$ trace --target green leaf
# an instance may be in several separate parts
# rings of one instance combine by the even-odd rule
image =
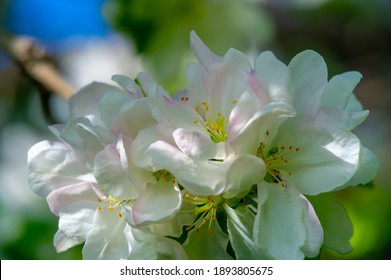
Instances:
[[[353,227],[346,210],[341,204],[334,199],[335,193],[326,193],[315,196],[307,197],[310,201],[313,206],[322,225],[324,232],[324,245],[342,254],[350,252],[352,249],[349,239],[350,240],[353,235]]]
[[[366,184],[360,184],[356,187],[361,187],[367,189],[373,189],[375,188],[375,184],[374,181],[371,181]]]

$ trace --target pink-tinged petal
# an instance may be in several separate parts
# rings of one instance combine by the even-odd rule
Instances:
[[[261,84],[260,81],[258,81],[255,75],[255,71],[253,69],[249,74],[248,72],[247,80],[246,80],[248,85],[251,90],[251,92],[255,95],[259,102],[263,106],[269,103],[270,103],[269,97],[268,94]]]
[[[189,157],[194,158],[213,158],[216,154],[216,146],[210,138],[209,136],[203,133],[188,131],[183,129],[179,128],[173,132],[173,137],[178,147],[183,153]]]
[[[75,203],[83,201],[88,201],[97,202],[98,198],[90,183],[85,182],[81,182],[76,184],[65,186],[61,188],[53,190],[47,197],[47,201],[50,209],[54,214],[58,216],[63,209],[70,206]]]
[[[202,41],[194,31],[192,31],[190,35],[190,41],[191,47],[194,53],[203,66],[207,69],[209,69],[213,64],[222,62],[223,58],[213,53]]]
[[[201,132],[205,131],[201,126],[194,123],[201,120],[199,115],[189,102],[185,101],[178,101],[162,95],[157,95],[153,98],[149,98],[150,110],[154,118],[160,123],[171,124],[176,127],[180,127],[185,129],[197,131]]]
[[[166,182],[163,178],[156,184],[148,184],[146,188],[141,192],[138,198],[133,205],[132,209],[133,221],[135,227],[145,226],[154,223],[160,223],[172,219],[179,210],[182,202],[182,195],[178,188],[173,186],[171,182]]]
[[[292,184],[284,188],[276,184],[265,183],[258,185],[258,211],[255,218],[254,227],[254,236],[256,244],[265,255],[272,259],[303,259],[308,252],[311,256],[318,253],[323,241],[323,234],[321,230],[319,222],[308,202],[295,188]]]
[[[53,243],[57,253],[60,253],[65,251],[84,242],[84,240],[79,238],[74,237],[70,237],[66,235],[63,231],[59,230],[55,234]]]
[[[277,59],[271,52],[267,51],[260,54],[257,58],[255,62],[255,75],[260,85],[256,85],[254,81],[253,84],[252,89],[255,89],[255,93],[259,96],[267,95],[266,101],[271,102],[284,102],[292,105],[294,98],[294,90],[291,79],[290,72],[287,66]]]
[[[239,99],[236,104],[233,108],[229,117],[228,130],[228,139],[232,139],[238,135],[239,133],[256,113],[260,109],[260,105],[256,97],[248,92],[245,92]]]
[[[69,99],[69,103],[70,119],[71,119],[88,115],[94,115],[99,116],[98,106],[101,100],[104,95],[110,92],[123,94],[119,89],[113,86],[102,83],[94,82],[84,87]]]
[[[322,57],[317,53],[310,50],[302,52],[294,57],[288,66],[291,73],[291,79],[293,83],[295,92],[295,99],[294,106],[300,114],[312,116],[316,114],[319,108],[320,103],[323,90],[327,84],[327,67]]]
[[[208,103],[211,117],[216,118],[219,113],[228,118],[231,111],[237,101],[242,95],[244,92],[248,91],[248,86],[245,80],[246,75],[251,71],[251,66],[246,56],[242,53],[233,49],[230,49],[225,56],[223,63],[212,65],[204,79],[205,89],[209,97],[209,99],[205,101]]]
[[[47,197],[49,193],[56,189],[59,189],[65,186],[76,184],[82,182],[92,182],[96,179],[93,178],[92,171],[89,167],[88,160],[83,154],[73,152],[67,145],[58,142],[42,141],[31,148],[28,153],[28,178],[30,186],[34,192],[43,197]]]

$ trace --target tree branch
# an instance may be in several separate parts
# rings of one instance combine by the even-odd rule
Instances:
[[[50,61],[42,48],[38,47],[32,40],[26,37],[16,36],[0,31],[0,48],[4,49],[21,69],[24,74],[28,76],[41,92],[43,95],[56,94],[60,96],[66,100],[73,95],[75,91],[65,80]]]

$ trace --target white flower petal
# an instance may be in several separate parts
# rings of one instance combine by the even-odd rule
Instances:
[[[71,185],[85,181],[93,181],[94,179],[89,168],[86,163],[87,159],[81,154],[76,153],[63,143],[46,141],[43,141],[33,146],[29,151],[28,156],[28,178],[30,186],[34,192],[43,197],[47,197],[50,192],[65,186]]]
[[[224,203],[224,208],[227,215],[227,220],[228,234],[230,241],[235,253],[236,259],[240,260],[251,259],[267,259],[263,254],[254,241],[253,234],[253,227],[255,219],[255,215],[245,206],[241,206],[234,209],[225,204]]]
[[[295,100],[294,107],[300,114],[309,115],[315,115],[319,108],[322,93],[327,83],[327,67],[322,57],[317,53],[310,50],[302,52],[294,57],[288,66],[291,73],[291,77],[295,90]]]
[[[138,198],[134,203],[132,207],[133,222],[135,227],[145,226],[151,223],[159,223],[171,219],[179,210],[181,206],[182,200],[181,192],[177,188],[173,186],[171,182],[166,182],[163,177],[157,184],[148,184],[144,190],[142,190]]]
[[[136,199],[143,185],[135,185],[132,180],[132,175],[137,176],[137,174],[129,174],[128,164],[124,165],[121,164],[121,157],[120,153],[114,145],[108,145],[104,150],[97,154],[95,158],[94,170],[94,174],[99,185],[106,193],[115,197],[119,199]],[[145,171],[141,170],[139,171],[142,173]]]
[[[153,97],[158,96],[162,96],[169,97],[170,95],[160,86],[156,83],[149,74],[145,72],[142,72],[137,75],[136,82],[139,85],[144,96],[151,96]]]
[[[358,166],[360,147],[360,143],[357,137],[351,133],[338,128],[324,127],[319,122],[315,126],[297,123],[296,124],[287,122],[280,129],[281,133],[276,136],[273,146],[278,147],[294,147],[289,155],[284,156],[287,162],[280,161],[274,165],[275,169],[282,171],[281,176],[285,179],[292,182],[303,194],[313,195],[334,190],[338,187],[345,184],[356,172]],[[301,150],[295,151],[296,147]]]
[[[284,123],[289,118],[294,116],[295,112],[290,105],[283,103],[272,103],[263,107],[252,117],[235,138],[231,139],[229,143],[236,152],[242,154],[255,154],[261,140],[267,147],[278,131],[280,125]]]
[[[357,72],[347,72],[342,74],[335,76],[329,81],[322,94],[321,106],[338,108],[341,109],[345,109],[347,106],[349,98],[353,94],[353,90],[362,78],[361,74]]]
[[[230,167],[227,172],[227,186],[224,192],[224,198],[232,198],[237,196],[241,197],[247,194],[251,189],[253,185],[259,183],[264,178],[266,171],[265,166],[263,162],[259,157],[251,155],[241,155],[234,161]]]
[[[127,226],[129,228],[130,234],[127,234],[126,237],[128,242],[131,246],[130,254],[128,258],[134,260],[154,260],[158,259],[157,244],[157,235],[150,231],[149,227],[143,227],[139,229],[133,227]]]
[[[99,111],[102,119],[112,131],[117,129],[118,116],[120,112],[120,108],[125,104],[129,102],[134,102],[130,95],[123,92],[111,92],[104,95],[101,100],[99,104]]]
[[[162,238],[158,238],[157,248],[158,252],[158,259],[164,259],[181,260],[185,260],[188,258],[187,257],[186,253],[181,245],[181,244],[174,240],[169,238],[161,237]]]
[[[173,132],[173,137],[178,147],[183,153],[189,157],[194,158],[213,158],[216,154],[216,145],[212,141],[209,136],[202,133],[189,131],[179,128]]]
[[[356,111],[354,112],[342,110],[338,108],[330,107],[322,107],[317,117],[323,117],[327,123],[328,121],[332,125],[339,127],[342,129],[350,131],[356,127],[360,124],[366,119],[369,114],[369,110]]]
[[[65,251],[73,247],[83,243],[84,241],[85,240],[74,237],[70,237],[66,235],[63,231],[59,230],[55,233],[54,240],[53,244],[58,254]]]
[[[227,235],[221,229],[217,222],[217,221],[211,223],[211,227],[209,231],[206,227],[202,227],[199,231],[193,230],[188,234],[188,238],[185,242],[183,246],[189,258],[189,259],[202,260],[208,259],[213,260],[225,260],[232,259],[226,251],[229,239]]]
[[[94,216],[97,211],[98,201],[95,202],[91,201],[79,201],[61,209],[59,214],[60,218],[58,228],[68,236],[74,237],[76,238],[85,240],[88,233],[91,229],[93,225]]]
[[[203,102],[205,102],[209,99],[205,87],[205,77],[207,74],[206,70],[202,66],[201,64],[193,62],[188,62],[186,69],[186,79],[188,83],[187,87],[188,87],[189,102],[191,102],[192,106],[195,107]]]
[[[153,158],[154,162],[162,169],[168,170],[187,191],[199,195],[219,195],[224,190],[227,171],[231,163],[230,159],[222,162],[211,159],[193,159],[187,156],[177,148],[163,141],[158,141],[150,146],[150,154]]]
[[[143,97],[143,95],[141,90],[139,86],[130,78],[122,75],[116,74],[117,75],[113,75],[111,79],[114,81],[130,94],[133,98],[139,98]]]
[[[190,35],[190,41],[191,47],[194,53],[203,66],[207,69],[211,67],[212,65],[216,63],[220,63],[223,59],[223,58],[218,56],[211,51],[209,49],[201,40],[198,36],[193,30]]]
[[[201,133],[206,132],[203,128],[195,124],[195,121],[200,120],[200,116],[194,109],[189,102],[183,101],[178,101],[162,95],[158,95],[154,98],[149,98],[150,108],[151,112],[153,116],[159,123],[172,124],[177,128],[178,127],[189,130],[197,131]]]
[[[182,206],[179,212],[171,219],[162,223],[155,223],[150,226],[151,230],[158,233],[163,236],[180,237],[182,234],[184,224],[185,225],[190,225],[193,223],[194,219],[193,207],[189,205],[182,203]]]
[[[122,106],[121,110],[118,115],[117,126],[120,128],[131,137],[136,137],[137,133],[141,130],[148,126],[156,123],[149,109],[149,102],[148,98],[141,98],[128,102]]]
[[[94,117],[90,119],[85,117],[79,117],[81,118],[74,119],[66,125],[60,136],[62,140],[63,140],[72,146],[76,150],[89,156],[93,159],[97,152],[101,151],[104,147],[106,145],[110,143],[114,140],[114,137],[104,124]]]
[[[132,163],[137,166],[146,170],[152,171],[156,171],[158,169],[149,151],[150,145],[159,140],[160,136],[156,131],[155,127],[147,127],[139,132],[135,139],[132,142],[130,148],[130,152]]]
[[[99,116],[98,105],[104,95],[110,92],[115,93],[119,93],[123,94],[119,89],[113,86],[102,83],[94,82],[84,87],[69,99],[69,103],[70,119],[72,119],[88,115],[92,115]]]
[[[128,241],[127,235],[131,233],[128,225],[126,224],[125,219],[119,217],[120,207],[118,207],[111,212],[107,209],[103,209],[100,211],[96,211],[91,230],[88,233],[85,244],[83,248],[83,259],[127,259],[131,251],[131,246]]]
[[[233,49],[230,49],[225,56],[223,63],[212,65],[204,79],[204,86],[209,98],[210,99],[204,101],[208,103],[209,109],[209,113],[214,119],[220,112],[225,118],[229,118],[230,113],[235,103],[239,100],[243,93],[249,90],[248,86],[245,80],[246,74],[251,71],[251,66],[246,56],[242,53]]]
[[[267,51],[260,54],[257,58],[255,62],[255,75],[260,84],[261,88],[260,90],[266,93],[268,97],[268,102],[284,102],[292,105],[294,98],[294,89],[291,81],[290,72],[287,66],[277,59],[271,52]]]
[[[377,173],[379,166],[379,161],[375,154],[365,147],[361,146],[359,160],[359,166],[357,171],[354,175],[345,185],[346,186],[355,186],[360,184],[364,185],[372,181],[375,177]]]
[[[237,136],[240,132],[261,107],[256,97],[248,92],[244,92],[237,102],[236,106],[234,106],[229,116],[228,131],[228,138],[231,139]]]
[[[324,235],[323,230],[321,224],[313,207],[306,197],[300,195],[301,200],[303,201],[303,205],[302,220],[305,227],[306,233],[306,241],[304,245],[301,249],[304,253],[306,257],[312,258],[316,257],[319,253],[320,246],[323,244],[324,239]]]
[[[283,188],[276,184],[264,183],[258,186],[258,211],[255,218],[254,229],[254,235],[257,246],[270,258],[275,259],[303,259],[308,252],[312,256],[319,251],[323,241],[323,235],[321,231],[320,224],[313,212],[312,208],[309,207],[306,199],[291,185]]]
[[[63,209],[70,206],[75,203],[78,203],[82,201],[92,201],[97,202],[98,196],[94,191],[90,183],[86,182],[82,182],[77,184],[69,185],[53,190],[47,197],[47,201],[50,209],[54,214],[58,216]]]

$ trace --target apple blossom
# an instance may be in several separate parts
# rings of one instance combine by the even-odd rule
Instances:
[[[269,52],[261,53],[252,65],[245,55],[231,48],[223,57],[215,56],[193,31],[190,43],[199,62],[190,62],[187,68],[187,88],[172,96],[161,87],[146,73],[140,73],[135,81],[117,74],[113,78],[123,89],[96,83],[85,88],[69,100],[71,119],[68,124],[52,126],[51,129],[61,142],[44,141],[33,146],[29,153],[29,181],[34,192],[46,198],[53,213],[59,216],[59,230],[55,237],[55,246],[60,251],[84,242],[83,258],[153,259],[158,258],[223,259],[298,259],[317,257],[322,244],[343,253],[350,249],[351,225],[344,209],[333,201],[333,192],[348,186],[367,183],[374,178],[378,164],[375,155],[364,147],[351,131],[369,115],[354,96],[353,90],[361,76],[355,72],[341,74],[328,81],[326,64],[321,56],[313,51],[305,51],[295,56],[287,66]],[[337,221],[342,221],[344,227],[334,231]],[[324,214],[327,208],[335,217]]]
[[[135,164],[168,170],[185,190],[184,202],[194,206],[195,222],[189,227],[189,237],[184,246],[190,258],[202,258],[197,249],[203,240],[211,245],[209,258],[229,258],[226,248],[229,239],[237,258],[271,258],[284,259],[313,257],[317,255],[323,242],[323,230],[314,210],[305,195],[316,195],[336,190],[344,186],[353,178],[366,172],[361,170],[362,148],[359,139],[339,122],[325,117],[326,97],[336,84],[332,79],[328,87],[326,66],[321,56],[312,51],[303,52],[294,58],[288,67],[281,63],[269,52],[262,53],[256,60],[254,70],[245,55],[231,48],[224,57],[215,56],[193,32],[191,36],[192,48],[200,62],[188,65],[188,88],[172,98],[158,87],[149,87],[151,110],[158,124],[156,129],[138,135],[134,143],[143,143],[140,154],[133,146],[135,154],[147,155],[148,160],[134,156]],[[347,122],[359,122],[367,115],[356,108],[357,114],[341,113],[341,118]],[[227,216],[228,237],[215,222],[217,215],[225,211]],[[341,110],[349,111],[356,103],[350,93],[344,93],[353,105],[341,105]],[[206,231],[214,231],[223,242],[215,242],[216,236],[196,233]],[[367,178],[373,178],[374,172],[367,172]],[[245,212],[251,223],[242,218]],[[255,206],[249,208],[249,199]],[[275,231],[280,234],[276,241]],[[241,230],[247,226],[246,234]],[[244,238],[233,237],[239,234]]]
[[[50,128],[62,142],[43,141],[33,146],[28,153],[29,182],[34,192],[47,199],[51,211],[59,217],[59,228],[54,241],[57,250],[62,251],[84,242],[83,257],[89,259],[149,258],[170,257],[186,257],[178,244],[152,231],[147,227],[152,223],[163,223],[171,218],[178,211],[181,204],[181,194],[175,183],[164,180],[156,180],[152,173],[132,165],[128,151],[133,137],[137,132],[140,116],[146,124],[153,121],[148,112],[148,105],[138,86],[133,82],[121,76],[115,76],[114,79],[124,86],[127,92],[104,84],[94,83],[84,88],[69,100],[71,121],[65,125],[57,125]],[[163,254],[159,248],[165,248]]]

